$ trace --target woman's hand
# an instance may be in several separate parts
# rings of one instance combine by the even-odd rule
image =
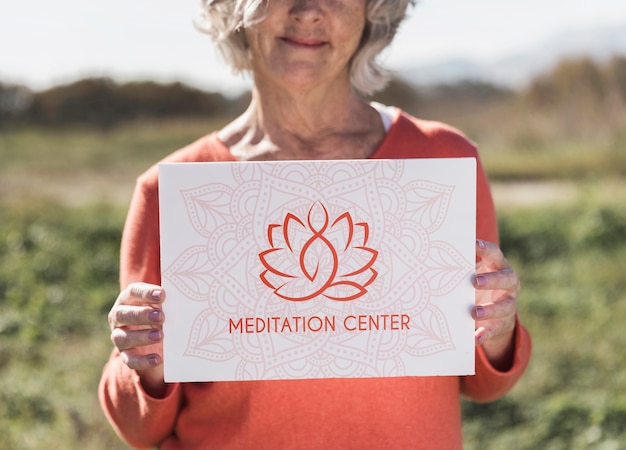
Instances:
[[[478,262],[473,282],[477,292],[476,304],[472,312],[476,325],[475,337],[477,345],[482,345],[486,356],[495,368],[504,371],[511,367],[514,350],[514,336],[516,320],[516,305],[520,287],[520,281],[516,273],[511,267],[500,249],[496,244],[478,240],[476,246]]]
[[[111,330],[111,340],[118,349],[125,364],[130,368],[138,371],[145,389],[153,396],[161,396],[165,388],[162,362],[163,358],[162,329],[164,315],[161,307],[165,297],[165,292],[160,286],[143,283],[133,283],[120,293],[108,316],[108,320]]]

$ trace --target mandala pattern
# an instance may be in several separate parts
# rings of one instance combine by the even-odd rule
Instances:
[[[184,250],[162,273],[189,300],[204,304],[190,331],[185,355],[215,362],[237,359],[237,379],[276,379],[291,378],[401,376],[406,373],[402,356],[421,357],[455,349],[447,322],[437,299],[455,289],[473,270],[473,261],[468,261],[451,245],[432,238],[445,221],[454,188],[426,181],[400,182],[405,168],[404,161],[341,162],[323,163],[229,164],[232,185],[211,183],[181,192],[187,214],[199,241],[197,245]],[[392,321],[409,317],[410,327],[393,326]],[[360,334],[360,327],[377,330]]]

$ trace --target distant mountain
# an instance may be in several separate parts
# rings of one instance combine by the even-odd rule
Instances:
[[[571,31],[556,35],[540,45],[522,52],[493,61],[484,63],[460,59],[447,60],[439,63],[419,66],[400,71],[399,76],[410,84],[417,85],[428,85],[457,82],[467,80],[485,81],[504,86],[514,87],[524,85],[534,77],[549,70],[562,59],[587,56],[600,61],[605,60],[615,55],[626,55],[626,22],[623,26]]]

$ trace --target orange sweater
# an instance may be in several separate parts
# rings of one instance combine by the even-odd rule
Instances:
[[[104,369],[99,389],[100,401],[106,415],[119,435],[133,446],[143,448],[159,445],[163,449],[361,449],[462,449],[460,402],[461,394],[476,401],[491,401],[505,394],[521,376],[530,359],[531,341],[527,332],[519,322],[516,329],[514,365],[505,373],[492,368],[479,347],[476,352],[476,375],[468,377],[406,377],[375,379],[326,379],[283,381],[193,383],[170,384],[163,399],[152,398],[143,390],[137,373],[123,364],[118,352],[114,351]],[[121,252],[121,287],[138,280],[160,285],[157,170],[155,165],[139,178],[124,230]],[[372,158],[477,157],[476,148],[455,130],[443,124],[418,120],[400,112],[395,118],[391,128]],[[498,242],[496,218],[487,178],[478,160],[477,203],[477,238]],[[168,156],[167,161],[221,161],[234,159],[214,133]]]

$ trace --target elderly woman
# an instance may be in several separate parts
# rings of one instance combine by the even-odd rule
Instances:
[[[108,317],[115,348],[103,372],[99,393],[103,409],[119,435],[136,447],[241,449],[246,448],[290,449],[295,448],[389,448],[450,449],[462,447],[460,396],[486,402],[500,397],[512,387],[524,371],[530,356],[530,338],[515,316],[520,281],[499,250],[495,215],[487,179],[479,162],[477,178],[477,253],[479,261],[474,282],[478,298],[472,314],[476,322],[476,375],[467,377],[399,377],[395,378],[199,383],[164,383],[162,361],[162,303],[167,295],[160,286],[157,171],[155,166],[139,178],[126,223],[121,247],[121,292]],[[239,160],[477,157],[476,149],[459,132],[443,124],[416,119],[395,108],[369,103],[361,97],[382,89],[387,79],[374,58],[391,42],[411,0],[203,0],[202,23],[234,70],[253,74],[252,104],[242,115],[224,128],[172,154],[166,161],[185,162]]]

